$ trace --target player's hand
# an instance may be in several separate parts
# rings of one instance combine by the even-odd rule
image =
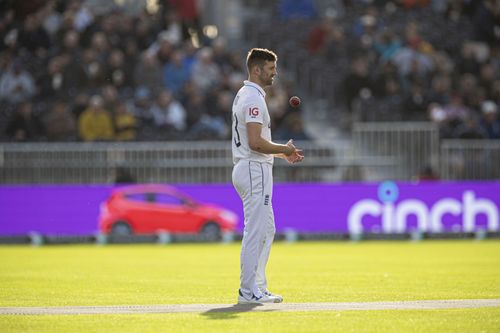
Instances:
[[[294,164],[300,162],[304,159],[304,155],[302,155],[302,150],[296,149],[293,154],[289,156],[285,156],[285,160],[291,164]]]
[[[302,154],[302,150],[296,148],[294,144],[293,143],[293,139],[290,139],[287,143],[286,145],[291,148],[293,148],[292,153],[290,154],[284,154],[287,161],[288,162],[292,164],[300,162],[304,159],[304,156]]]
[[[287,157],[291,156],[294,152],[295,152],[296,148],[293,144],[293,140],[291,139],[287,142],[286,147],[287,149],[282,153]]]

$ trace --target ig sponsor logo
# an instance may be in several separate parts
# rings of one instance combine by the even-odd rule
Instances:
[[[259,108],[257,107],[252,107],[254,108],[249,108],[249,114],[252,118],[258,116],[259,114]]]
[[[494,202],[485,198],[478,198],[473,190],[465,190],[462,194],[462,201],[453,198],[445,197],[437,201],[431,206],[418,199],[407,199],[396,202],[399,196],[399,187],[393,182],[387,181],[380,184],[378,190],[378,200],[367,199],[356,202],[351,208],[348,214],[348,228],[351,233],[363,233],[362,221],[364,216],[380,217],[382,231],[386,233],[402,233],[408,231],[407,224],[408,216],[415,216],[417,224],[417,230],[423,232],[443,232],[442,220],[444,215],[448,214],[461,217],[462,231],[467,232],[473,232],[476,228],[476,215],[485,214],[487,221],[487,229],[496,232],[499,228],[499,210]]]

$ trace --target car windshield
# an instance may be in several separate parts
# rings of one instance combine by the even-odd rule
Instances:
[[[152,192],[131,193],[125,194],[125,198],[128,200],[140,202],[151,203],[165,205],[180,205],[195,206],[198,204],[193,200],[187,196],[178,193],[156,192],[150,191]]]
[[[183,199],[169,194],[163,193],[155,193],[156,199],[156,201],[155,202],[159,204],[176,205],[180,205],[184,204]]]

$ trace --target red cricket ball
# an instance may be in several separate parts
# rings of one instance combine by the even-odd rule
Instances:
[[[289,100],[289,104],[293,107],[298,107],[301,103],[301,99],[297,96],[292,96]]]

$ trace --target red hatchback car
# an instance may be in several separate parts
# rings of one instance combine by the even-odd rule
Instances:
[[[163,185],[133,185],[115,189],[107,201],[101,204],[99,220],[99,228],[102,233],[120,235],[143,234],[152,234],[161,231],[166,231],[170,233],[198,233],[210,240],[215,240],[220,238],[222,232],[230,232],[235,231],[238,219],[237,215],[230,211],[216,206],[200,203],[172,187]]]

